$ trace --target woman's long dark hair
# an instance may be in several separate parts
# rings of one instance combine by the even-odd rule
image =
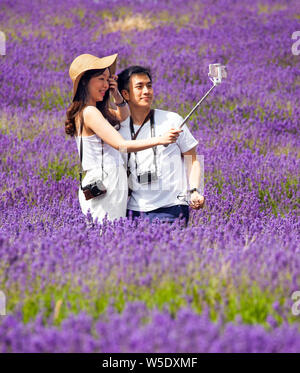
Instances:
[[[68,108],[66,114],[67,118],[65,122],[65,131],[67,135],[74,136],[76,132],[75,119],[76,115],[81,112],[87,105],[88,95],[87,86],[91,78],[101,75],[106,69],[95,69],[93,70],[89,70],[84,73],[79,82],[77,90],[74,98],[72,104]],[[109,111],[108,107],[109,105],[109,88],[105,94],[102,101],[96,102],[96,106],[102,114],[109,122],[110,124],[118,129],[120,124],[112,115]]]

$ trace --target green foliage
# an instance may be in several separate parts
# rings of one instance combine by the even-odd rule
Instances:
[[[50,109],[56,108],[59,110],[66,108],[68,102],[71,102],[71,92],[64,92],[58,87],[53,87],[48,90],[42,92],[40,101],[42,109],[46,111]]]
[[[272,197],[268,188],[261,188],[261,184],[259,184],[258,192],[258,196],[262,206],[261,210],[272,208],[272,213],[276,216],[278,216],[277,203]]]
[[[74,165],[72,160],[72,164],[71,161],[67,159],[61,160],[57,157],[56,156],[53,160],[49,160],[48,163],[47,167],[41,167],[39,173],[39,175],[44,179],[42,180],[46,181],[50,178],[57,181],[61,180],[62,176],[70,177],[74,179],[77,179],[79,174],[79,165]]]
[[[170,280],[168,281],[163,281],[152,293],[150,288],[144,289],[141,293],[141,300],[145,301],[148,307],[151,308],[156,307],[162,310],[165,305],[168,305],[169,310],[174,317],[178,309],[186,305],[186,302],[183,296],[184,294],[184,288],[174,281]]]
[[[299,184],[299,180],[295,176],[289,175],[291,176],[287,176],[286,181],[281,181],[281,187],[278,191],[271,193],[270,190],[276,189],[275,186],[270,185],[270,188],[263,188],[260,182],[258,188],[258,196],[262,206],[261,208],[262,210],[272,208],[272,212],[276,217],[279,214],[283,214],[291,209],[297,209],[300,202],[299,198],[295,198],[298,188]],[[280,205],[282,200],[286,200],[287,199],[291,199],[291,204],[287,206],[286,210],[280,211],[278,206]]]
[[[23,322],[26,323],[37,316],[39,312],[43,311],[43,318],[45,322],[52,316],[54,325],[59,325],[63,319],[67,318],[71,314],[77,314],[83,310],[91,309],[92,307],[90,300],[86,299],[79,286],[71,289],[69,284],[62,287],[51,285],[46,288],[43,292],[37,292],[31,293],[27,292],[24,300],[22,309],[23,315]],[[57,302],[61,302],[61,307],[56,309]],[[99,299],[98,301],[98,308],[99,306]]]
[[[282,190],[283,191],[284,191],[287,197],[287,198],[291,199],[295,196],[297,191],[299,187],[299,180],[298,178],[293,176],[289,176],[285,182],[283,181],[281,182]],[[296,202],[298,202],[297,200]]]
[[[212,172],[206,172],[205,177],[206,184],[208,182],[214,183],[213,184],[213,186],[217,188],[217,192],[218,194],[222,194],[223,188],[225,181],[224,177],[222,173],[222,170],[217,168]]]
[[[204,278],[204,274],[196,273],[193,278],[168,279],[155,280],[150,286],[133,284],[120,283],[116,286],[108,280],[101,291],[93,284],[85,284],[85,290],[80,286],[69,281],[63,286],[54,283],[46,285],[41,291],[40,279],[37,279],[35,285],[30,290],[26,290],[24,294],[20,294],[20,290],[12,287],[9,292],[9,313],[14,311],[16,307],[21,308],[24,324],[42,314],[44,323],[51,321],[54,325],[58,325],[71,314],[77,314],[82,311],[86,312],[95,320],[106,311],[108,304],[113,304],[116,310],[121,313],[124,309],[127,302],[138,301],[143,301],[149,310],[155,307],[161,310],[167,307],[174,319],[180,308],[187,306],[187,295],[189,299],[189,303],[196,313],[201,314],[204,308],[208,305],[211,321],[217,321],[220,315],[219,311],[223,308],[224,322],[233,322],[239,315],[245,324],[260,324],[267,328],[268,324],[266,320],[268,315],[272,315],[279,325],[283,322],[282,316],[272,306],[277,300],[282,308],[286,299],[282,296],[284,289],[280,288],[274,291],[260,288],[256,282],[241,279],[239,287],[234,287],[230,276],[210,276],[207,283],[198,281],[200,285],[195,282],[196,278]],[[289,315],[288,320],[291,324],[297,320]]]
[[[267,291],[263,291],[254,283],[251,287],[245,291],[239,293],[237,298],[237,294],[229,293],[228,305],[226,309],[226,317],[228,321],[233,321],[239,314],[242,318],[243,323],[250,324],[266,324],[266,320],[267,316],[273,314],[273,317],[277,319],[278,322],[282,322],[281,317],[275,313],[272,306],[275,301],[274,297]]]

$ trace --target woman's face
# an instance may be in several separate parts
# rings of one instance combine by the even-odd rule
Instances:
[[[106,68],[104,72],[100,75],[91,78],[88,84],[88,92],[90,101],[94,102],[101,101],[102,101],[104,96],[106,92],[109,87],[109,81],[110,73],[108,68]]]

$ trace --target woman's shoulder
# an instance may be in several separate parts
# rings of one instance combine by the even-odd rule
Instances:
[[[97,107],[90,105],[89,105],[85,107],[82,112],[83,113],[83,117],[85,118],[90,116],[95,117],[93,116],[98,116],[103,117],[102,113],[101,112]]]
[[[83,109],[81,113],[77,113],[75,117],[75,121],[76,131],[77,134],[80,133],[80,122],[81,124],[80,118],[84,119],[83,120],[83,136],[90,136],[96,133],[94,133],[89,127],[87,123],[88,122],[94,118],[95,118],[95,115],[100,114],[101,117],[103,115],[102,114],[95,106],[89,105]]]

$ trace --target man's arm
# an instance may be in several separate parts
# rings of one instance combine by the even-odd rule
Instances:
[[[201,167],[200,163],[197,158],[196,149],[196,145],[195,147],[186,152],[181,154],[184,156],[185,163],[187,166],[187,172],[189,183],[190,189],[198,188],[200,187],[201,173]],[[194,209],[198,209],[203,208],[204,204],[204,196],[202,196],[199,192],[195,191],[191,194],[191,204],[190,206]]]

